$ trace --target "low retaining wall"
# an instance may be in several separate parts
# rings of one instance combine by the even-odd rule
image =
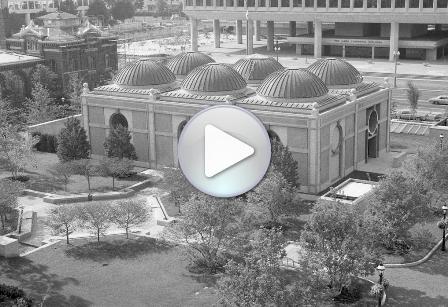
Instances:
[[[63,118],[38,124],[34,125],[28,126],[28,131],[31,133],[36,132],[40,132],[41,134],[58,135],[61,129],[64,128],[65,124],[68,120],[70,117],[67,117]],[[81,126],[83,125],[82,116],[82,114],[78,114],[71,117],[76,118],[80,120]]]

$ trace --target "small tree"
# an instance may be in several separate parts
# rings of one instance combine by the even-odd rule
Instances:
[[[280,216],[286,214],[293,214],[297,212],[298,206],[294,200],[294,196],[293,189],[280,172],[270,170],[262,181],[251,191],[247,195],[247,199],[248,207],[253,215],[254,214],[263,223],[269,222],[276,223],[278,222]]]
[[[102,15],[106,23],[109,23],[110,15],[110,11],[107,7],[105,2],[102,0],[98,0],[90,2],[88,12],[87,10],[87,15],[90,16],[96,16],[98,17]]]
[[[70,105],[70,111],[74,113],[75,114],[79,114],[81,111],[81,96],[83,92],[83,82],[78,73],[71,73],[68,77],[68,85],[66,91],[66,95],[69,99],[71,104]]]
[[[176,168],[165,168],[164,171],[164,179],[169,189],[170,193],[169,195],[170,199],[178,209],[180,214],[182,214],[181,206],[186,203],[197,190],[188,182],[183,174],[180,169]]]
[[[129,175],[132,171],[134,167],[134,163],[130,160],[125,158],[124,159],[114,158],[109,158],[105,157],[101,162],[99,167],[100,175],[107,177],[112,177],[112,187],[115,191],[115,179],[122,178]]]
[[[61,162],[65,162],[73,160],[85,159],[89,158],[90,150],[90,146],[88,142],[86,133],[85,129],[81,126],[80,121],[75,118],[69,118],[65,124],[65,126],[60,132],[58,136],[58,141],[57,156]]]
[[[37,64],[34,69],[32,76],[32,83],[34,84],[39,83],[50,92],[50,97],[55,98],[58,94],[58,75],[49,69],[49,67],[45,65],[39,64]]]
[[[53,98],[51,98],[49,90],[39,82],[34,82],[32,92],[31,94],[32,98],[27,100],[27,106],[28,110],[27,114],[28,118],[28,123],[34,124],[38,123],[42,123],[48,121],[56,119],[59,112],[59,110],[54,103]]]
[[[169,228],[167,234],[174,240],[179,240],[185,248],[186,255],[191,262],[192,268],[207,271],[213,273],[223,269],[226,261],[224,254],[225,249],[229,246],[238,232],[239,224],[239,215],[242,209],[242,205],[236,200],[218,198],[212,197],[202,194],[198,194],[191,197],[189,201],[184,205],[183,212],[184,218],[180,220]]]
[[[36,163],[34,155],[34,146],[38,143],[39,139],[38,137],[33,137],[25,135],[15,130],[15,127],[3,127],[0,136],[0,165],[12,172],[12,176],[15,180],[20,172],[30,163],[36,167]]]
[[[107,157],[115,157],[121,159],[126,158],[132,160],[137,160],[135,149],[132,143],[130,142],[132,137],[131,137],[130,133],[127,128],[119,125],[117,127],[111,130],[109,135],[106,139],[104,145],[105,151]]]
[[[86,178],[89,194],[91,190],[91,184],[90,180],[92,176],[96,175],[98,172],[98,166],[97,166],[93,163],[91,159],[83,159],[79,160],[75,160],[71,162],[70,161],[72,174],[84,176]]]
[[[407,95],[410,106],[410,108],[415,116],[416,111],[418,106],[418,101],[420,96],[420,92],[419,90],[412,81],[408,81],[407,86],[408,84]]]
[[[291,153],[288,148],[281,143],[279,139],[273,138],[271,142],[271,167],[280,172],[292,187],[298,187],[299,185],[298,163],[293,157]]]
[[[120,200],[115,203],[112,207],[112,221],[116,224],[121,228],[125,229],[126,234],[126,238],[129,238],[129,231],[130,227],[137,226],[146,222],[150,215],[150,209],[149,209],[145,199],[129,199],[127,200]]]
[[[96,235],[98,243],[100,240],[100,236],[105,234],[105,233],[111,224],[111,220],[112,208],[110,204],[105,202],[91,202],[83,205],[80,210],[80,218],[84,225]]]
[[[2,229],[5,229],[5,225],[7,220],[7,215],[13,211],[18,205],[18,197],[22,192],[24,185],[20,182],[4,179],[0,181],[0,216],[2,225]]]
[[[74,173],[73,164],[70,162],[58,162],[58,163],[51,165],[48,171],[56,180],[61,181],[63,182],[64,186],[64,190],[67,191],[67,186],[69,182],[71,177]]]
[[[166,1],[164,0],[157,0],[156,5],[156,10],[157,14],[162,15],[164,15],[168,10],[168,5]]]
[[[135,9],[134,6],[131,1],[127,1],[121,0],[122,1],[117,1],[113,7],[112,8],[111,13],[114,18],[114,19],[123,21],[126,19],[134,17],[135,13]]]
[[[66,243],[70,245],[69,235],[75,231],[79,223],[79,219],[80,209],[78,206],[69,205],[65,204],[66,205],[61,205],[51,209],[46,223],[55,233],[59,233],[64,232],[66,237]]]

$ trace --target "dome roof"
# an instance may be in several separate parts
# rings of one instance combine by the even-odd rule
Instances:
[[[182,89],[192,92],[209,93],[214,93],[219,95],[228,94],[246,89],[247,84],[243,77],[230,66],[225,64],[217,63],[208,63],[193,70],[182,82]]]
[[[191,71],[198,67],[208,63],[215,62],[215,60],[209,56],[205,54],[198,52],[184,52],[186,53],[181,53],[172,58],[168,61],[166,65],[176,76],[180,77],[184,77],[188,75]]]
[[[353,66],[349,63],[343,60],[334,58],[329,58],[325,59],[321,59],[310,65],[307,69],[322,79],[327,86],[332,87],[345,86],[356,85],[362,82],[363,78],[359,71]]]
[[[272,99],[302,99],[319,97],[328,94],[328,89],[321,79],[306,69],[288,69],[288,68],[273,73],[264,80],[257,90],[257,94]]]
[[[280,63],[273,58],[265,55],[253,54],[255,55],[250,55],[239,60],[232,66],[236,71],[242,75],[245,80],[249,83],[261,83],[267,76],[276,71],[281,70],[284,68]]]
[[[126,66],[117,73],[112,82],[117,85],[132,86],[156,86],[168,84],[174,82],[176,79],[174,74],[166,67],[151,60],[147,59],[142,59]]]

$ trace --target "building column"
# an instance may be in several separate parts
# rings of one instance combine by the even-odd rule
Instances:
[[[321,58],[322,56],[322,22],[317,20],[314,23],[314,57],[317,58]]]
[[[253,54],[253,27],[254,25],[253,20],[249,19],[248,18],[247,25],[247,38],[246,36],[247,42],[247,53],[248,55]]]
[[[346,47],[344,44],[342,47],[342,58],[345,58],[346,56]]]
[[[31,20],[31,18],[30,13],[25,13],[25,24],[26,26],[30,24]]]
[[[295,37],[296,35],[296,21],[290,21],[289,24],[289,36],[291,37]]]
[[[261,31],[260,33],[261,22],[259,20],[255,20],[254,23],[255,23],[254,28],[254,33],[255,39],[256,41],[260,41],[261,39]]]
[[[214,38],[215,48],[220,48],[220,36],[221,32],[220,25],[220,20],[218,19],[214,19],[213,22],[213,26]]]
[[[274,21],[267,21],[267,51],[270,52],[274,51]]]
[[[242,44],[242,20],[237,20],[236,23],[236,30],[237,42],[238,44]]]
[[[194,51],[198,51],[198,20],[195,18],[190,18],[190,22],[191,46],[191,50]]]
[[[375,46],[372,46],[371,49],[371,57],[372,63],[374,61],[375,57]]]
[[[389,59],[390,61],[394,61],[394,51],[398,51],[399,33],[399,23],[397,22],[393,22],[391,23],[390,32],[390,50]]]

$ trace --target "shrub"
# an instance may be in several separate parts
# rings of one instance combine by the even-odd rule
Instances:
[[[39,141],[35,146],[36,150],[40,152],[56,153],[57,149],[57,137],[53,135],[47,134],[42,134],[39,132],[33,132],[32,134],[33,138],[34,136],[38,136],[39,137]]]
[[[424,226],[421,225],[411,232],[411,240],[410,242],[413,248],[417,250],[429,248],[434,244],[435,239],[433,233],[424,227]]]
[[[4,302],[8,300],[15,300],[18,306],[27,306],[31,307],[32,305],[32,300],[26,296],[25,292],[17,287],[3,284],[0,284],[0,302]]]

